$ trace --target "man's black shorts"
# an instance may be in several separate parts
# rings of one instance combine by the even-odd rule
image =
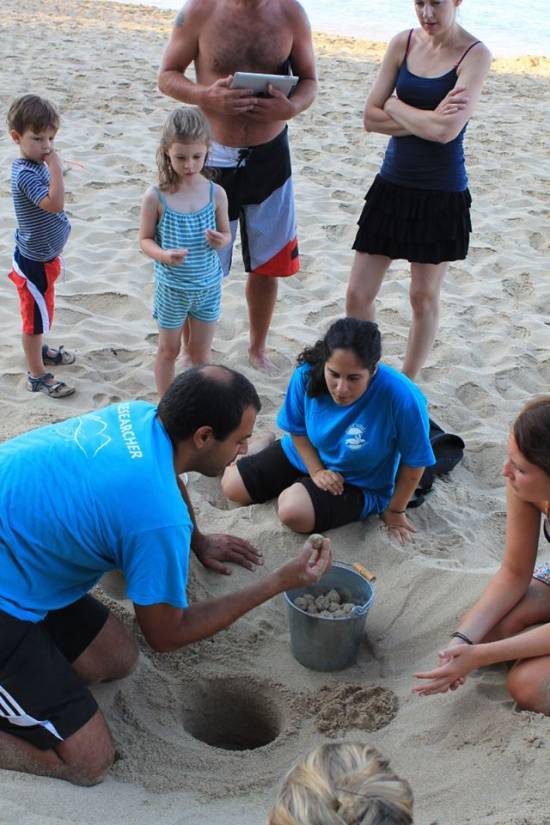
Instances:
[[[358,520],[364,507],[364,496],[359,488],[345,483],[342,495],[334,495],[317,487],[311,478],[305,475],[288,460],[279,439],[258,453],[241,458],[236,465],[245,487],[254,503],[263,503],[276,497],[284,490],[296,482],[301,483],[306,489],[312,502],[315,515],[314,531],[321,532]]]
[[[89,595],[62,609],[50,612],[43,621],[35,623],[18,619],[0,610],[0,730],[23,739],[42,750],[51,749],[79,730],[97,711],[97,703],[71,665],[90,644],[105,624],[109,614],[108,608]]]

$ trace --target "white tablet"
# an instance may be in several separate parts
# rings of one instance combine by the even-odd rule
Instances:
[[[276,75],[260,73],[236,72],[231,83],[231,88],[242,88],[251,89],[256,94],[267,94],[267,85],[271,84],[287,96],[293,88],[297,85],[299,78],[292,75]]]

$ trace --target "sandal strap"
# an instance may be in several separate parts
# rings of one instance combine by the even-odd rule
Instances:
[[[40,376],[35,378],[29,374],[27,376],[28,380],[33,387],[38,387],[43,384],[47,382],[48,379],[54,379],[54,374],[47,372]]]
[[[59,365],[64,363],[64,355],[65,349],[63,344],[58,347],[51,347],[45,343],[42,347],[42,357],[45,362],[54,364]],[[50,350],[56,354],[53,355],[50,354]]]

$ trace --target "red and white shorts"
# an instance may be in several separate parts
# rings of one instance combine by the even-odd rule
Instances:
[[[46,262],[35,261],[24,257],[16,246],[12,262],[12,269],[9,276],[17,288],[20,302],[20,309],[23,323],[22,332],[31,335],[35,335],[49,332],[52,324],[54,311],[54,285],[61,272],[61,256]]]
[[[286,126],[281,133],[267,143],[245,148],[227,147],[217,143],[212,143],[207,160],[208,167],[214,174],[214,180],[224,188],[228,197],[229,217],[233,240],[240,225],[243,260],[246,271],[259,275],[283,277],[295,274],[299,268],[299,260],[291,166],[287,130]],[[231,266],[232,243],[219,252],[225,276]]]

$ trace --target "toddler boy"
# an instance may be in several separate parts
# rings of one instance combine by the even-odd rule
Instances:
[[[9,110],[7,119],[10,136],[19,147],[21,157],[12,163],[11,187],[17,222],[12,270],[9,276],[17,287],[23,323],[22,343],[28,366],[27,389],[32,392],[43,392],[53,398],[61,398],[72,394],[75,390],[45,370],[45,364],[73,364],[76,357],[61,346],[55,349],[43,343],[43,334],[50,331],[54,310],[54,284],[61,271],[61,253],[70,233],[70,223],[64,212],[64,183],[60,160],[52,145],[59,126],[59,116],[55,108],[46,100],[35,95],[25,95],[14,102]]]

